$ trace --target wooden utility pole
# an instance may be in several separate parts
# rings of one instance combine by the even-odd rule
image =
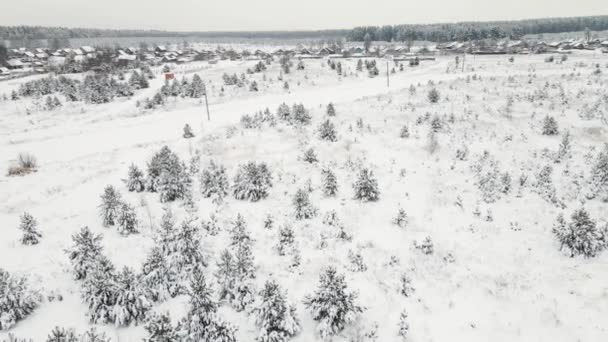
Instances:
[[[464,72],[465,64],[466,53],[467,52],[463,53],[462,69],[462,72]]]
[[[208,102],[206,87],[203,83],[203,88],[205,100],[206,109],[208,121],[210,121],[210,116]]]
[[[386,63],[386,67],[387,83],[387,87],[390,87],[389,74],[389,62],[387,59]]]

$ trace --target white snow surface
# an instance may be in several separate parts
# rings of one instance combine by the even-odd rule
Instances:
[[[608,140],[608,126],[599,118],[581,119],[584,109],[608,94],[608,55],[578,52],[562,63],[544,63],[544,56],[516,56],[512,64],[503,56],[467,56],[463,72],[448,55],[390,75],[390,88],[386,84],[386,61],[377,60],[381,74],[373,79],[355,69],[356,59],[341,60],[346,76],[340,77],[322,60],[305,60],[306,68],[283,75],[291,90],[285,92],[276,61],[265,72],[246,76],[258,82],[259,93],[224,85],[224,95],[220,96],[223,72],[240,74],[257,61],[207,63],[197,62],[178,67],[177,78],[198,73],[208,85],[211,120],[207,122],[204,104],[197,100],[171,98],[165,106],[145,112],[134,104],[154,94],[162,84],[160,68],[154,69],[158,77],[132,97],[101,105],[70,103],[55,111],[38,110],[32,98],[0,102],[0,268],[29,277],[31,285],[46,294],[52,291],[63,295],[63,301],[43,301],[35,312],[8,331],[0,332],[0,340],[10,333],[42,342],[56,325],[83,331],[90,327],[78,284],[72,277],[65,249],[72,244],[71,235],[85,225],[103,236],[104,253],[117,265],[140,269],[163,211],[157,193],[129,193],[123,183],[131,162],[143,169],[153,154],[166,144],[186,161],[200,148],[203,168],[211,159],[225,165],[232,178],[239,164],[252,160],[268,162],[275,182],[268,198],[255,203],[229,198],[219,206],[195,193],[199,217],[206,220],[212,212],[218,215],[223,230],[216,236],[203,236],[205,252],[210,258],[209,281],[219,252],[228,245],[228,224],[241,212],[253,236],[258,288],[272,276],[286,289],[302,323],[302,332],[292,340],[298,342],[319,340],[315,324],[301,300],[316,289],[320,272],[328,265],[335,265],[366,310],[334,340],[346,342],[378,325],[378,341],[398,341],[397,324],[403,308],[409,313],[409,341],[608,341],[608,251],[593,258],[573,257],[560,251],[551,229],[559,212],[568,216],[583,205],[600,226],[608,220],[608,205],[599,199],[586,200],[582,189],[594,157]],[[103,187],[109,184],[116,186],[127,201],[136,206],[141,233],[123,238],[115,229],[102,227],[98,207]],[[239,124],[240,116],[268,108],[274,113],[280,103],[302,103],[313,115],[313,124],[300,130],[280,123],[274,128],[242,129]],[[501,172],[508,171],[513,179],[513,190],[492,204],[483,202],[471,165],[486,149],[498,161]],[[565,209],[548,202],[527,187],[516,197],[517,179],[522,172],[533,178],[544,165],[553,165],[553,180]],[[295,271],[289,269],[289,257],[280,257],[275,250],[278,225],[292,221],[303,261]],[[352,186],[359,166],[370,167],[379,181],[380,201],[367,203],[354,200]],[[320,214],[312,220],[297,221],[293,219],[292,195],[310,179],[313,186],[312,199]],[[258,333],[254,318],[223,305],[220,311],[225,318],[238,327],[238,341],[252,341]],[[416,119],[427,114],[456,118],[438,133],[438,150],[431,154],[427,149],[428,122],[417,126]],[[39,245],[20,245],[19,217],[25,210],[36,217],[43,236]],[[329,102],[334,102],[337,114],[333,119],[340,137],[334,144],[318,139],[316,132]],[[38,157],[38,171],[24,176],[9,177],[4,172],[22,151]],[[323,165],[332,165],[338,177],[339,193],[334,199],[322,196],[320,170]],[[115,341],[139,341],[146,336],[142,326],[121,328],[97,326]],[[334,208],[353,240],[349,242],[332,238],[332,229],[321,222],[324,213]],[[572,135],[572,158],[556,165],[551,158],[567,129]],[[176,321],[187,311],[187,298],[182,296],[154,307],[155,311],[170,311]],[[542,136],[541,125],[544,115],[553,115],[559,123],[560,136]],[[348,250],[360,250],[368,269],[363,272],[350,272]],[[406,272],[415,290],[409,298],[399,294],[399,277]],[[425,256],[413,243],[430,235],[436,251]],[[410,223],[403,229],[391,223],[401,206],[407,213]],[[304,149],[314,147],[321,162],[311,165],[301,160]],[[0,82],[0,94],[8,93],[30,78]],[[427,101],[430,80],[442,95],[438,104]],[[195,139],[181,138],[185,122],[194,127]],[[276,226],[269,231],[262,226],[267,213],[275,216]],[[457,148],[469,148],[469,156],[464,162],[455,158]],[[514,99],[510,118],[501,112],[509,96]],[[531,102],[526,98],[544,89],[549,96]],[[180,219],[186,216],[179,201],[171,204]],[[398,138],[402,125],[408,124],[411,138]],[[564,104],[555,85],[561,85],[568,100]],[[591,75],[595,64],[599,62],[602,75]],[[326,248],[318,248],[323,235],[328,236]],[[491,222],[482,219],[489,209],[494,216]],[[226,131],[234,125],[237,133],[228,138]],[[400,263],[388,265],[393,255]],[[479,206],[482,218],[472,213]],[[509,229],[515,222],[522,230]],[[356,127],[360,117],[364,128]]]

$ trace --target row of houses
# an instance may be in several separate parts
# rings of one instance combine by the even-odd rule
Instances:
[[[608,40],[593,39],[588,41],[581,39],[570,39],[561,41],[547,42],[540,40],[517,40],[513,41],[503,40],[498,41],[488,40],[464,42],[454,42],[439,44],[436,46],[437,50],[443,52],[483,54],[529,54],[569,52],[573,50],[600,50],[608,54]]]

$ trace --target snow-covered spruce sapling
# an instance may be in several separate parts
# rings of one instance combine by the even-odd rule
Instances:
[[[147,321],[144,327],[147,333],[147,337],[143,341],[150,342],[167,342],[178,341],[179,337],[174,327],[171,322],[171,318],[168,312],[164,313],[153,313],[148,316]]]
[[[128,235],[138,233],[138,222],[135,210],[132,206],[127,203],[122,203],[120,207],[118,213],[117,222],[117,228],[119,233],[123,235]]]
[[[232,191],[235,198],[241,200],[258,201],[267,197],[269,190],[272,186],[272,177],[269,169],[266,163],[260,163],[251,162],[239,166],[237,173],[233,180]]]
[[[160,151],[155,154],[147,165],[147,186],[149,191],[155,192],[157,191],[157,187],[161,177],[161,174],[172,169],[177,167],[180,163],[179,157],[167,146],[163,146]]]
[[[101,203],[99,207],[100,211],[100,215],[102,218],[102,224],[105,226],[112,226],[116,224],[118,219],[119,211],[122,203],[120,194],[113,186],[109,185],[105,187],[104,192],[101,197]]]
[[[163,171],[160,175],[157,185],[157,189],[161,202],[170,202],[179,199],[184,199],[186,196],[191,183],[191,179],[188,173],[186,164],[182,162],[178,162],[171,167]]]
[[[570,157],[571,151],[570,133],[567,130],[563,135],[557,153],[555,157],[555,162],[558,163]]]
[[[308,148],[304,153],[302,157],[303,161],[304,161],[311,164],[318,162],[318,158],[314,149],[312,148]]]
[[[401,228],[406,228],[409,220],[407,215],[404,209],[400,207],[396,216],[393,220],[393,224],[394,224]]]
[[[285,342],[298,333],[301,329],[299,320],[296,314],[296,310],[295,306],[288,303],[286,294],[276,281],[272,280],[265,281],[263,289],[258,294],[258,298],[254,306],[253,312],[256,319],[256,324],[260,329],[257,340],[261,342]]]
[[[140,192],[145,190],[145,180],[143,172],[135,165],[131,164],[129,167],[127,183],[127,187],[128,191]]]
[[[587,197],[591,199],[599,196],[601,200],[608,199],[608,143],[606,143],[603,148],[598,155],[594,164],[592,167],[590,181],[589,181],[591,189]]]
[[[77,335],[74,329],[67,329],[56,325],[47,337],[46,342],[79,342],[80,340]]]
[[[77,280],[81,280],[87,277],[89,272],[99,261],[105,257],[102,254],[103,248],[101,244],[102,236],[100,235],[96,235],[87,227],[83,227],[78,232],[73,234],[72,239],[73,243],[72,247],[66,250],[74,271],[74,278]]]
[[[31,214],[24,212],[20,219],[20,224],[19,229],[22,230],[23,234],[21,238],[21,243],[24,245],[33,245],[38,244],[40,239],[42,235],[39,231],[37,222]]]
[[[271,214],[267,214],[265,219],[264,220],[263,224],[265,229],[272,229],[274,226],[274,218]]]
[[[333,103],[330,102],[327,106],[326,113],[329,116],[335,116],[336,114],[335,108],[333,104]]]
[[[140,323],[144,321],[147,313],[150,309],[151,305],[146,296],[143,288],[140,283],[138,278],[132,268],[124,267],[122,271],[118,273],[116,278],[115,303],[112,309],[112,314],[116,326],[127,326]]]
[[[335,267],[330,266],[323,271],[320,276],[318,287],[314,294],[306,296],[303,302],[307,308],[312,312],[313,319],[319,323],[317,330],[322,339],[326,339],[341,332],[346,325],[354,321],[359,313],[363,312],[363,308],[357,305],[356,301],[357,295],[349,291],[344,276],[338,273]]]
[[[200,180],[200,186],[203,197],[207,198],[212,197],[216,200],[219,201],[228,195],[229,185],[228,176],[224,165],[218,164],[214,161],[212,161],[201,171]]]
[[[435,88],[433,88],[428,92],[427,97],[430,103],[436,103],[439,101],[440,95],[437,89]]]
[[[293,198],[292,203],[294,207],[294,215],[297,220],[310,219],[317,215],[318,209],[312,205],[309,195],[307,191],[302,189],[298,189]]]
[[[328,119],[321,123],[321,124],[318,129],[318,134],[320,139],[332,142],[336,142],[338,140],[335,125]]]
[[[349,250],[347,255],[349,260],[350,265],[349,266],[351,271],[354,272],[363,272],[367,270],[367,267],[363,259],[363,257],[360,251],[358,249],[357,251]]]
[[[236,328],[225,322],[218,316],[217,311],[218,304],[215,302],[212,288],[208,284],[202,270],[198,267],[193,270],[190,281],[188,292],[190,296],[189,309],[186,315],[178,324],[176,331],[181,340],[188,341],[201,341],[236,342],[235,336]]]
[[[155,246],[150,251],[142,267],[142,271],[141,280],[146,291],[147,297],[154,301],[162,301],[175,297],[183,292],[179,276],[174,269],[170,268],[168,258],[160,247]]]
[[[114,307],[116,303],[116,296],[117,290],[116,275],[113,266],[108,262],[101,263],[98,258],[87,271],[87,275],[82,284],[82,289],[81,293],[88,310],[87,314],[90,322],[94,324],[105,324],[114,323],[116,318],[114,314]]]
[[[432,240],[430,236],[428,236],[419,244],[415,242],[415,248],[420,249],[424,254],[428,255],[433,254],[434,250],[434,246]]]
[[[0,331],[7,330],[11,328],[18,322],[24,319],[34,311],[38,306],[41,300],[40,296],[36,291],[32,290],[26,277],[14,276],[0,267]]]
[[[175,233],[175,240],[169,248],[170,252],[169,257],[169,261],[170,267],[184,277],[190,273],[194,267],[198,267],[199,265],[206,266],[206,261],[202,251],[202,243],[199,230],[199,227],[192,218],[186,218],[179,226]]]
[[[413,282],[406,272],[402,273],[399,279],[399,293],[404,296],[408,297],[414,292],[414,288],[411,283]]]
[[[400,138],[409,138],[410,136],[409,130],[407,125],[403,125],[400,131]]]
[[[553,232],[561,246],[561,249],[569,252],[571,257],[578,255],[582,255],[586,257],[595,257],[599,252],[608,247],[608,225],[602,228],[597,227],[596,223],[589,215],[585,209],[579,209],[574,211],[571,217],[571,222],[567,223],[561,214],[558,216],[557,221],[553,228]]]
[[[337,194],[338,190],[337,178],[334,172],[328,167],[326,167],[321,170],[322,182],[322,186],[323,194],[328,197],[334,196]]]
[[[545,135],[556,135],[559,133],[558,130],[558,126],[557,122],[554,117],[550,116],[547,115],[543,120],[542,129],[542,134]]]
[[[378,201],[380,193],[377,180],[374,176],[372,171],[366,168],[360,170],[357,180],[353,185],[355,195],[355,199],[365,201]]]
[[[290,224],[284,224],[279,228],[278,233],[278,241],[276,247],[277,251],[280,256],[283,256],[287,254],[292,251],[295,245],[295,232]]]
[[[183,129],[183,138],[188,139],[192,138],[195,136],[190,125],[186,123]]]
[[[300,126],[308,125],[311,123],[312,117],[308,110],[302,105],[304,104],[294,104],[292,108],[292,112],[291,119],[290,123],[294,125],[302,125]]]
[[[397,335],[404,341],[408,339],[407,338],[409,331],[409,327],[407,311],[404,309],[401,313],[399,318]]]

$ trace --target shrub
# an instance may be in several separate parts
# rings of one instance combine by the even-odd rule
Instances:
[[[335,116],[336,114],[336,112],[333,103],[330,102],[327,106],[326,112],[328,116]]]
[[[329,168],[325,168],[321,171],[322,177],[322,182],[323,194],[326,196],[334,196],[337,194],[338,190],[337,178],[334,172]]]
[[[41,298],[38,293],[30,289],[27,279],[23,277],[14,276],[0,267],[0,331],[11,329],[16,323],[30,315],[39,305]]]
[[[294,104],[292,109],[292,113],[291,124],[298,125],[308,125],[311,123],[312,117],[309,112],[303,105],[304,104]]]
[[[19,153],[16,164],[9,167],[8,172],[8,176],[19,176],[27,174],[36,171],[37,167],[37,159],[32,154],[26,153]]]
[[[593,198],[599,195],[603,197],[601,198],[604,200],[608,199],[608,144],[604,144],[603,150],[599,153],[593,166],[591,170],[591,176],[590,180],[591,190],[590,194],[586,197]]]
[[[404,209],[403,208],[399,208],[397,216],[393,219],[393,224],[394,224],[401,228],[406,228],[406,227],[408,223],[408,218],[406,213]]]
[[[318,159],[316,154],[313,148],[309,148],[304,152],[303,159],[304,161],[312,164],[318,162]]]
[[[187,139],[192,138],[195,136],[193,133],[191,128],[189,124],[185,124],[184,128],[183,129],[183,137]]]
[[[409,138],[410,135],[409,130],[407,125],[405,125],[401,128],[400,133],[400,138]]]
[[[249,162],[246,164],[240,165],[234,178],[232,189],[234,195],[236,199],[243,200],[257,201],[266,198],[269,190],[272,186],[272,176],[266,163],[261,163]]]
[[[371,170],[365,168],[360,171],[358,178],[354,184],[353,183],[353,187],[355,194],[355,199],[366,201],[378,201],[380,193],[378,187],[378,183]]]

